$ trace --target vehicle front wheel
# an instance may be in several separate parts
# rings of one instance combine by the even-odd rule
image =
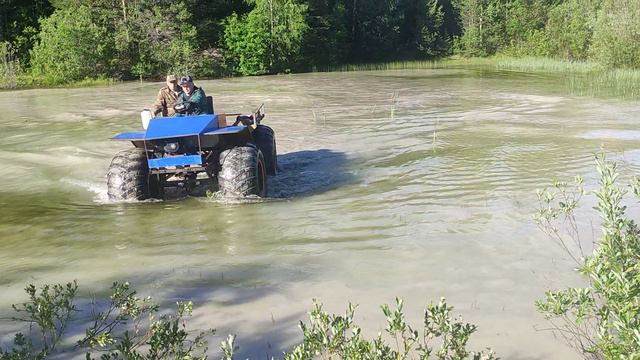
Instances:
[[[144,200],[150,198],[161,198],[161,188],[157,176],[150,175],[147,160],[147,155],[144,149],[135,148],[122,151],[118,153],[113,157],[107,175],[107,190],[109,199],[113,201],[136,200]]]
[[[225,197],[245,197],[251,195],[256,195],[262,197],[266,197],[267,193],[266,174],[265,162],[261,151],[252,146],[240,146],[224,151],[220,155],[220,171],[218,174],[218,181],[220,193]]]

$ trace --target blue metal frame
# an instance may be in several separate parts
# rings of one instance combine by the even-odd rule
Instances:
[[[132,132],[122,133],[112,137],[112,140],[132,141],[153,140],[158,139],[191,136],[201,135],[237,133],[241,131],[235,127],[227,127],[220,129],[218,125],[218,114],[208,115],[199,115],[178,117],[156,118],[151,119],[146,132]],[[215,132],[221,130],[225,130],[220,133]]]
[[[148,159],[148,165],[150,169],[155,169],[171,167],[188,166],[203,166],[202,155],[183,155],[181,156],[169,157]]]
[[[112,137],[112,140],[129,141],[145,141],[145,149],[146,147],[146,141],[152,140],[193,136],[198,136],[198,142],[200,136],[235,134],[240,133],[248,128],[245,126],[230,126],[219,128],[218,123],[218,115],[214,114],[212,115],[206,115],[184,116],[164,118],[155,118],[151,119],[145,132],[132,132],[122,133]],[[148,160],[148,165],[150,169],[157,169],[173,167],[203,166],[204,162],[201,155],[180,155],[175,157],[153,158]]]
[[[156,118],[151,120],[147,129],[145,136],[145,140],[191,136],[198,135],[218,129],[218,122],[217,115],[197,115],[195,116],[191,116],[164,118]]]
[[[145,132],[129,132],[127,133],[121,133],[111,138],[112,140],[133,141],[140,141],[144,140],[145,136]]]

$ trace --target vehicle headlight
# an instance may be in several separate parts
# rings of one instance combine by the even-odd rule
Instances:
[[[175,153],[179,148],[179,143],[177,142],[171,142],[166,144],[165,143],[164,150],[165,152],[170,153]]]

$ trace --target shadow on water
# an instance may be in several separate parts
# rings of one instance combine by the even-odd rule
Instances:
[[[237,350],[234,354],[234,358],[239,359],[259,360],[284,359],[284,353],[292,351],[295,346],[302,342],[302,333],[298,326],[301,321],[308,323],[308,315],[303,313],[295,313],[281,318],[273,318],[258,324],[258,327],[253,334],[238,334],[236,338]],[[216,344],[218,340],[225,340],[228,334],[234,334],[234,328],[218,327],[216,334],[217,339],[212,339],[209,343],[211,350]],[[219,354],[214,354],[213,358],[220,358]]]
[[[176,301],[193,301],[194,307],[193,316],[186,319],[190,326],[191,336],[195,336],[199,331],[211,328],[216,330],[215,334],[205,337],[209,342],[209,356],[214,355],[219,358],[218,344],[227,338],[227,334],[237,334],[237,343],[239,347],[235,358],[260,359],[283,358],[282,354],[296,345],[301,335],[297,325],[301,320],[306,321],[308,316],[302,312],[291,312],[284,316],[280,316],[268,307],[263,308],[259,306],[265,298],[276,295],[278,287],[266,286],[244,287],[233,286],[234,281],[233,276],[225,277],[216,272],[211,272],[204,275],[213,279],[207,287],[199,286],[198,282],[187,279],[176,280],[174,286],[167,284],[156,286],[148,283],[147,278],[163,274],[139,274],[130,279],[131,289],[137,291],[136,296],[141,299],[150,296],[152,302],[160,304],[160,314],[174,312]],[[103,287],[92,290],[80,283],[79,288],[80,292],[74,302],[78,310],[72,317],[64,334],[64,339],[81,339],[85,334],[85,330],[93,325],[93,315],[106,311],[109,305],[109,297],[112,291],[103,280]],[[0,348],[8,348],[12,343],[14,334],[21,332],[28,334],[27,327],[9,317],[0,317]],[[247,328],[242,317],[235,318],[214,313],[220,307],[232,307],[254,303],[257,309],[252,317],[260,319]],[[82,359],[87,350],[66,344],[60,348],[60,353],[52,355],[51,360],[64,359]],[[251,267],[235,271],[241,273],[256,270]],[[119,333],[128,327],[120,325],[113,333]],[[39,335],[28,335],[33,339],[38,339]],[[147,286],[136,286],[146,282]],[[112,279],[121,283],[122,279]]]
[[[286,198],[306,196],[332,190],[353,180],[353,176],[344,170],[348,159],[344,153],[326,149],[306,150],[278,155],[279,174],[269,179],[269,198]]]
[[[326,149],[306,150],[278,155],[278,172],[276,176],[269,176],[267,180],[268,198],[277,199],[284,199],[311,195],[331,190],[351,181],[353,177],[344,171],[347,159],[344,153]],[[187,197],[206,197],[209,191],[214,191],[214,188],[205,184],[197,186],[188,193],[182,188],[165,188],[165,200],[181,200]],[[246,198],[239,202],[255,202],[256,198]]]
[[[269,306],[262,307],[263,302],[269,303],[268,298],[279,293],[278,286],[235,287],[233,276],[220,276],[220,272],[207,272],[203,277],[211,279],[208,286],[200,286],[197,280],[185,278],[176,280],[174,284],[150,285],[138,287],[137,284],[148,284],[147,278],[162,275],[149,273],[139,274],[131,279],[132,289],[138,290],[138,297],[143,298],[149,295],[153,302],[159,302],[163,313],[173,312],[176,301],[194,301],[194,315],[188,319],[190,336],[195,336],[200,331],[211,328],[216,329],[215,334],[206,337],[209,343],[208,355],[212,358],[219,358],[221,354],[218,345],[227,338],[228,333],[237,335],[236,343],[239,347],[235,354],[236,359],[284,359],[283,353],[289,351],[302,340],[302,335],[297,325],[301,321],[308,323],[308,315],[303,312],[290,312],[283,316]],[[88,294],[81,283],[79,288],[84,291],[78,296],[76,304],[80,310],[65,333],[65,338],[78,339],[85,335],[85,330],[93,325],[91,318],[92,310],[105,311],[111,291],[106,286]],[[14,322],[9,324],[0,317],[0,347],[9,347],[16,332],[25,331],[25,327],[18,325]],[[67,351],[51,356],[51,360],[82,359],[86,350],[71,346]],[[248,328],[243,316],[236,317],[232,316],[241,309],[234,306],[254,303],[256,309],[252,316],[254,320]],[[503,358],[518,360],[540,360],[546,357],[517,353],[499,353],[500,344],[490,344]],[[223,315],[213,313],[220,307],[228,307]],[[251,266],[237,271],[241,273],[255,271]],[[313,306],[309,301],[308,310]],[[126,328],[120,327],[117,333]],[[382,323],[373,325],[383,327]],[[123,281],[118,278],[112,281]]]

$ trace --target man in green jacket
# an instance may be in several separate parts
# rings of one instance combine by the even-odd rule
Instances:
[[[202,88],[196,87],[191,76],[184,76],[180,79],[179,84],[182,89],[182,93],[179,95],[175,109],[177,113],[177,116],[196,115],[209,113],[210,111],[206,96]]]

